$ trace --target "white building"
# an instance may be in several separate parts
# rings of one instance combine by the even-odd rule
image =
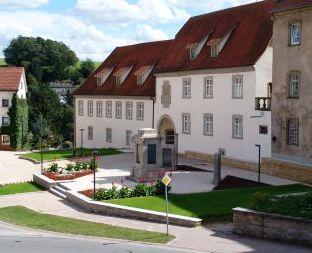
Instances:
[[[224,149],[228,160],[256,163],[258,156],[258,150],[254,145],[259,144],[262,148],[262,156],[271,156],[271,126],[270,97],[272,77],[272,50],[270,43],[272,32],[272,23],[270,13],[276,2],[269,0],[207,14],[191,18],[182,28],[173,40],[164,42],[164,48],[159,51],[157,65],[149,60],[150,50],[142,48],[142,44],[131,46],[136,47],[140,53],[136,53],[137,59],[151,63],[140,66],[154,66],[153,71],[157,83],[149,83],[151,90],[148,96],[136,96],[138,92],[144,93],[135,72],[140,68],[131,60],[126,64],[122,63],[124,75],[123,80],[137,84],[135,90],[117,80],[120,62],[114,60],[117,52],[124,55],[116,57],[126,61],[130,54],[125,50],[116,49],[104,62],[97,71],[78,91],[75,96],[76,110],[76,143],[79,148],[82,138],[86,147],[125,147],[129,145],[127,133],[137,133],[138,129],[148,127],[157,128],[164,145],[164,155],[168,165],[168,150],[178,147],[178,152],[210,157],[220,149]],[[139,122],[135,120],[126,121],[126,101],[133,101],[133,105],[144,101],[144,120]],[[112,117],[96,117],[97,100],[102,102],[103,111],[113,107]],[[83,139],[79,133],[80,128],[88,132]],[[122,120],[117,117],[118,110],[122,111]],[[100,81],[97,74],[102,73]],[[110,106],[106,101],[111,101]]]
[[[11,101],[14,93],[16,93],[19,98],[26,98],[27,87],[24,68],[20,67],[0,67],[0,122],[0,126],[6,126],[10,124],[10,119],[8,113],[8,111],[11,105]],[[0,144],[0,149],[7,149],[10,145],[10,137],[6,135],[1,135]]]

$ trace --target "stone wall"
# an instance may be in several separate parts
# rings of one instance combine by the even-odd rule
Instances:
[[[235,208],[233,216],[234,228],[234,232],[237,234],[253,236],[254,237],[271,239],[304,244],[312,245],[312,220],[308,220],[286,216],[258,212],[241,208]]]
[[[288,161],[284,161],[270,158],[262,158],[261,167],[261,173],[282,178],[296,181],[309,184],[312,184],[312,166],[303,165],[298,163],[293,163]],[[245,170],[258,172],[258,165],[254,163],[236,160],[225,157],[222,157],[222,165]],[[184,156],[188,158],[200,160],[209,163],[213,164],[213,155],[187,151]]]

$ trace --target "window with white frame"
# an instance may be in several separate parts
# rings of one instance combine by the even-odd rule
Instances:
[[[218,44],[215,44],[211,45],[211,57],[213,58],[217,58],[219,55],[219,45]]]
[[[232,137],[235,139],[243,139],[243,116],[241,115],[233,115],[232,122]]]
[[[137,105],[137,111],[136,109],[137,117],[136,116],[137,120],[144,120],[144,103],[142,102],[138,102]]]
[[[116,85],[121,85],[122,81],[122,75],[118,75],[117,77],[116,75]]]
[[[112,128],[106,128],[106,142],[108,143],[112,143]]]
[[[183,78],[182,81],[182,86],[183,84],[182,90],[183,94],[182,95],[183,98],[190,98],[191,96],[191,79],[189,78]]]
[[[101,101],[97,101],[96,104],[96,113],[97,117],[102,117],[103,115],[103,102]]]
[[[106,101],[106,117],[108,118],[112,118],[112,101]]]
[[[213,77],[211,76],[209,77],[205,77],[204,80],[204,98],[213,98]]]
[[[129,146],[131,145],[132,133],[132,131],[131,130],[127,130],[126,133],[126,145]]]
[[[7,98],[3,98],[2,101],[2,107],[7,107],[5,108],[9,107],[9,99]]]
[[[191,132],[191,117],[190,113],[183,113],[182,116],[182,133],[185,134],[190,134]]]
[[[289,41],[291,46],[300,45],[301,43],[301,23],[299,22],[294,23],[290,24],[289,29]]]
[[[2,117],[2,126],[9,126],[10,124],[10,117]]]
[[[289,75],[289,98],[299,98],[299,94],[300,78],[300,72],[290,72]]]
[[[84,114],[84,101],[82,100],[78,100],[78,114],[79,116],[83,116]]]
[[[133,111],[133,102],[129,102],[131,101],[127,102],[126,103],[126,119],[130,120],[132,119]]]
[[[205,113],[203,119],[203,126],[204,132],[203,130],[204,135],[209,136],[213,136],[213,114],[207,113]]]
[[[93,140],[93,127],[92,126],[88,126],[88,140]]]
[[[88,106],[87,107],[88,111],[88,115],[89,117],[93,117],[93,101],[92,100],[88,100],[87,104]]]
[[[239,99],[243,98],[243,75],[235,75],[233,76],[232,93],[232,97],[235,99]]]
[[[115,116],[117,119],[121,119],[122,117],[122,102],[120,101],[116,101],[115,106]]]
[[[294,145],[298,146],[299,144],[299,119],[295,118],[289,118],[291,119],[287,119],[287,144],[290,145]]]

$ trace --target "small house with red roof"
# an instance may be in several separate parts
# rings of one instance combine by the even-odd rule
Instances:
[[[9,119],[8,111],[11,105],[11,101],[14,93],[20,98],[26,98],[27,89],[27,85],[25,76],[25,72],[23,67],[0,67],[0,126],[6,126],[10,125],[10,117]],[[4,135],[0,133],[1,136],[0,141],[0,149],[9,149],[10,145],[10,138],[8,135]]]

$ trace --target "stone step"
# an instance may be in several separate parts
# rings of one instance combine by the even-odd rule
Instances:
[[[63,189],[57,186],[53,187],[48,191],[55,195],[63,199],[66,199],[66,190]]]
[[[68,187],[61,183],[60,183],[56,186],[63,189],[66,191],[71,189],[68,188]]]

